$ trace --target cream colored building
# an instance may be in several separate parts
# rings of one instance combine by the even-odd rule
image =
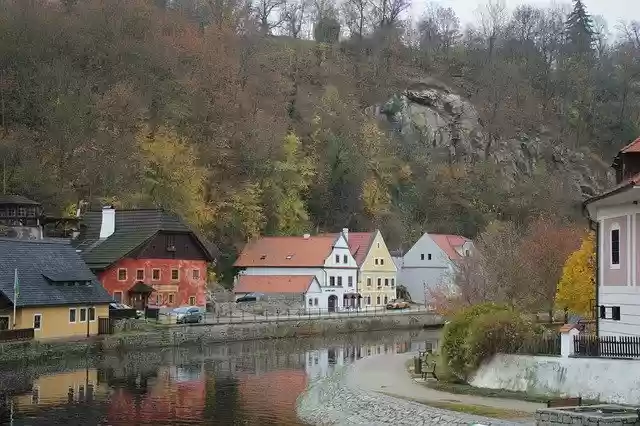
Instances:
[[[377,308],[384,307],[386,303],[396,298],[397,268],[393,261],[382,235],[379,230],[367,233],[351,232],[343,231],[348,239],[350,250],[358,265],[357,291],[362,297],[359,304],[363,308]]]

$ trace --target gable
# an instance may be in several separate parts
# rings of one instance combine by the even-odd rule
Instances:
[[[403,257],[403,268],[412,267],[447,267],[450,263],[449,258],[439,245],[426,233],[420,238]],[[431,255],[431,259],[429,259],[429,255]],[[424,260],[422,257],[424,254]]]
[[[191,233],[169,233],[161,231],[157,233],[127,255],[126,257],[141,259],[171,259],[198,260],[207,261],[208,257],[206,252]]]
[[[361,267],[362,270],[366,270],[386,272],[397,272],[397,267],[392,257],[380,232],[376,231],[370,245],[369,250]],[[376,259],[383,260],[376,265]]]

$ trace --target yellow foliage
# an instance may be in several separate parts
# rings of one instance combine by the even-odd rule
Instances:
[[[589,233],[583,240],[580,248],[571,254],[567,259],[563,270],[563,274],[559,283],[556,298],[556,304],[562,308],[568,308],[569,311],[587,316],[591,315],[591,302],[595,297],[595,260],[594,237],[593,233]]]
[[[376,179],[371,176],[363,182],[362,195],[364,207],[368,214],[375,217],[387,210],[391,200],[390,196],[386,188]]]

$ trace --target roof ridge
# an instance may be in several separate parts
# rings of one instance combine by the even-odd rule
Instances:
[[[69,243],[67,240],[63,241],[56,239],[45,238],[41,239],[24,239],[5,237],[0,237],[0,241],[14,242],[19,243],[28,243],[32,244],[36,243],[43,244],[51,244],[68,245]]]

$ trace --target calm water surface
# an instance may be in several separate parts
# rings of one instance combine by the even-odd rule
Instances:
[[[440,331],[426,331],[355,334],[336,337],[245,342],[196,348],[135,352],[97,358],[68,359],[54,363],[18,368],[0,367],[0,424],[27,425],[278,425],[286,426],[301,425],[295,414],[295,400],[311,380],[329,374],[337,367],[367,356],[384,353],[414,351],[429,345],[438,346]]]

